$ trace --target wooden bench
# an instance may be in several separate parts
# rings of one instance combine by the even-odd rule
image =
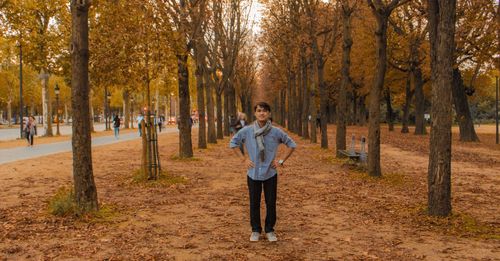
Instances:
[[[354,152],[346,150],[338,150],[339,153],[344,156],[348,158],[353,161],[358,162],[360,159],[361,154],[358,152],[354,151]]]

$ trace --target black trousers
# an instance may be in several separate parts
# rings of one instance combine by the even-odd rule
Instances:
[[[266,205],[265,232],[268,233],[274,231],[274,227],[276,223],[276,210],[277,188],[277,174],[271,178],[267,180],[263,181],[254,180],[247,176],[247,180],[249,192],[250,206],[250,221],[252,229],[252,232],[261,232],[262,230],[261,222],[260,217],[260,208],[262,189],[264,190],[265,201]]]

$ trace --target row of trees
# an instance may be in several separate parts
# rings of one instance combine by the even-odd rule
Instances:
[[[21,45],[28,68],[39,81],[33,85],[41,87],[41,102],[46,120],[50,112],[50,81],[57,79],[71,86],[71,93],[73,125],[73,141],[75,192],[78,204],[83,211],[94,210],[98,208],[95,184],[93,180],[90,132],[92,128],[93,101],[105,105],[109,93],[121,92],[125,124],[128,128],[132,107],[132,97],[144,97],[135,104],[146,110],[147,141],[153,140],[151,113],[160,110],[159,105],[163,97],[178,96],[179,153],[180,157],[193,157],[190,120],[192,103],[200,116],[198,148],[206,148],[208,143],[215,143],[229,133],[229,115],[236,116],[238,106],[251,114],[251,99],[257,65],[249,15],[252,1],[241,0],[210,1],[206,0],[124,1],[96,1],[72,0],[70,7],[62,2],[53,1],[49,4],[37,1],[23,0],[3,0],[1,4],[1,25],[4,30],[1,39],[9,42],[10,46]],[[13,66],[19,62],[13,50],[11,57],[2,56],[2,60]],[[150,142],[144,149],[151,156]],[[153,110],[153,100],[157,101]],[[48,125],[47,136],[51,129]],[[11,89],[15,91],[14,82]]]
[[[415,134],[422,135],[426,134],[424,115],[430,102],[432,124],[431,147],[429,170],[429,212],[434,215],[447,215],[450,211],[450,180],[452,101],[460,132],[460,141],[478,141],[471,115],[468,96],[475,92],[478,99],[493,98],[494,66],[494,56],[498,50],[498,40],[496,32],[498,15],[498,4],[493,1],[457,1],[353,0],[326,1],[312,0],[265,0],[266,11],[263,23],[264,32],[260,38],[263,47],[261,79],[278,110],[277,121],[299,135],[317,142],[316,128],[308,126],[309,119],[320,118],[321,148],[328,148],[327,122],[336,122],[336,149],[341,150],[346,148],[346,124],[365,125],[367,110],[369,114],[368,174],[381,177],[380,156],[380,128],[382,99],[387,110],[386,117],[390,131],[394,130],[394,105],[402,107],[402,133],[408,133],[409,117],[412,109],[415,116]]]

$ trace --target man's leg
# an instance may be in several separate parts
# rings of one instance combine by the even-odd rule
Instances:
[[[260,214],[260,205],[262,189],[262,181],[256,181],[247,176],[247,182],[249,191],[250,207],[250,221],[252,229],[252,232],[258,232],[260,233],[262,229],[261,225]]]
[[[274,227],[276,223],[276,210],[277,188],[277,178],[278,174],[275,175],[275,176],[263,182],[264,186],[264,192],[266,205],[266,209],[265,232],[267,233],[272,232],[274,231]]]

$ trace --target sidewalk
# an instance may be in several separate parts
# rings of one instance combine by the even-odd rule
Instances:
[[[16,161],[34,158],[49,155],[63,152],[67,152],[72,150],[71,140],[67,141],[36,145],[32,147],[25,146],[6,149],[0,149],[0,165],[3,164]],[[126,141],[138,139],[140,138],[137,132],[130,132],[132,133],[121,134],[118,140],[113,136],[108,136],[92,138],[92,147],[96,147]],[[167,133],[179,132],[177,128],[168,128],[157,134],[161,135]]]

